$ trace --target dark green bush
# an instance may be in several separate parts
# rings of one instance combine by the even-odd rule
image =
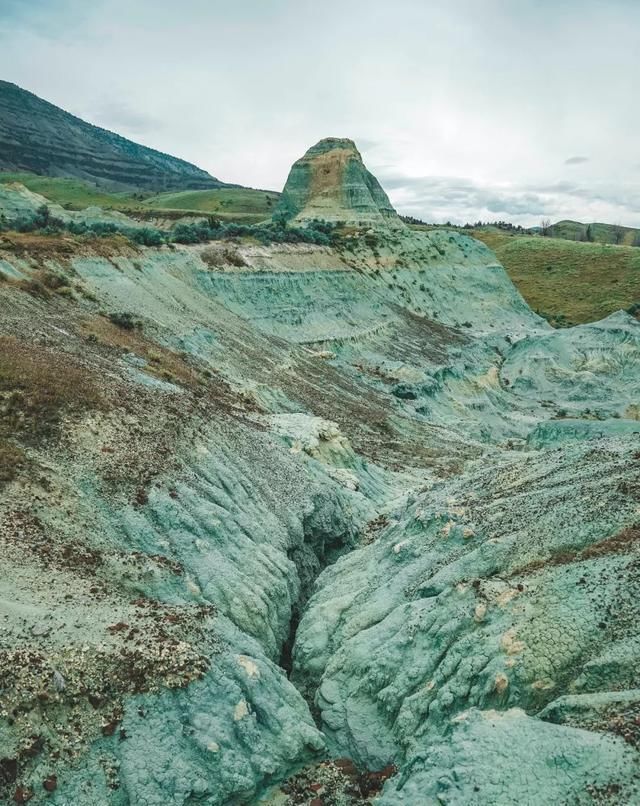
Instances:
[[[138,327],[140,327],[140,323],[136,320],[130,312],[113,312],[108,314],[107,318],[115,325],[125,330],[133,330]]]
[[[121,234],[133,242],[146,246],[157,246],[174,243],[191,244],[245,237],[252,237],[264,244],[279,243],[310,243],[320,245],[330,245],[338,242],[335,225],[321,220],[312,221],[306,226],[288,226],[283,219],[255,225],[232,222],[224,223],[210,216],[207,221],[177,224],[168,233],[153,227],[130,227],[111,222],[63,221],[54,217],[46,205],[42,205],[33,214],[21,216],[11,222],[0,220],[0,229],[12,229],[22,232],[40,232],[51,235],[65,230],[75,235],[91,235],[99,237]]]

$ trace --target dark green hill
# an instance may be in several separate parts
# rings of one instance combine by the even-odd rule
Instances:
[[[0,171],[27,172],[46,176],[75,178],[96,183],[102,187],[113,190],[143,189],[157,192],[194,189],[211,189],[230,186],[190,163],[136,143],[109,131],[92,125],[70,114],[12,83],[0,81]]]

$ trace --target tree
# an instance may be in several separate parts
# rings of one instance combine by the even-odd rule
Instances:
[[[43,204],[37,208],[35,218],[36,223],[38,227],[43,228],[47,226],[50,220],[51,216],[49,208],[46,204]]]
[[[551,220],[546,218],[541,221],[541,233],[543,237],[552,237],[553,231]]]
[[[593,234],[591,224],[589,224],[586,229],[586,234],[585,232],[587,242],[593,242],[594,238],[593,239]]]
[[[613,226],[613,240],[616,245],[620,245],[623,241],[625,236],[625,228],[618,223]]]

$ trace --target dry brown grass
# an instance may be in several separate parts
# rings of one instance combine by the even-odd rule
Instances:
[[[66,355],[48,350],[42,346],[26,344],[11,336],[0,336],[0,437],[18,437],[29,442],[53,434],[64,411],[74,412],[103,406],[103,399],[90,372],[77,361]]]
[[[35,260],[44,259],[55,259],[62,260],[80,255],[90,249],[92,257],[96,255],[110,258],[116,255],[130,255],[138,252],[134,245],[122,235],[113,235],[102,237],[87,235],[78,236],[69,234],[59,234],[47,235],[35,233],[23,233],[10,231],[0,235],[0,249],[15,254],[24,254]]]
[[[186,362],[183,356],[150,340],[139,329],[126,329],[119,327],[104,316],[94,316],[81,323],[80,329],[84,336],[100,344],[132,353],[145,359],[148,363],[144,371],[160,379],[180,384],[188,388],[196,387],[201,381],[196,370]]]
[[[596,321],[620,309],[626,309],[640,301],[640,248],[570,241],[561,239],[529,236],[512,236],[492,231],[480,230],[472,233],[492,249],[529,305],[548,319],[552,324],[561,326]]]
[[[0,489],[4,484],[13,480],[26,465],[26,457],[23,450],[18,446],[0,437]]]

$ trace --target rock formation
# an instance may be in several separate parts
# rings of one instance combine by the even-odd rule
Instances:
[[[30,172],[42,175],[77,178],[98,183],[102,186],[117,190],[140,189],[156,191],[215,188],[228,186],[201,169],[185,161],[138,144],[104,129],[91,125],[13,84],[0,80],[0,170],[18,172]]]
[[[352,140],[337,138],[325,138],[308,150],[292,167],[275,213],[288,221],[303,222],[315,219],[321,219],[365,226],[370,225],[402,227],[402,223],[378,181],[365,167],[360,154]]]
[[[365,231],[351,223],[334,247],[242,241],[155,248],[135,247],[125,241],[7,233],[0,242],[0,745],[0,798],[5,802],[180,806],[187,804],[469,804],[640,803],[639,585],[640,323],[623,313],[589,325],[556,331],[529,309],[487,247],[455,232],[388,230],[390,215],[374,186],[358,212]],[[314,154],[291,173],[301,194],[287,193],[294,219],[332,198],[345,216],[357,207],[344,201],[343,167],[321,194],[312,181]],[[320,146],[341,167],[358,158],[351,144]]]

